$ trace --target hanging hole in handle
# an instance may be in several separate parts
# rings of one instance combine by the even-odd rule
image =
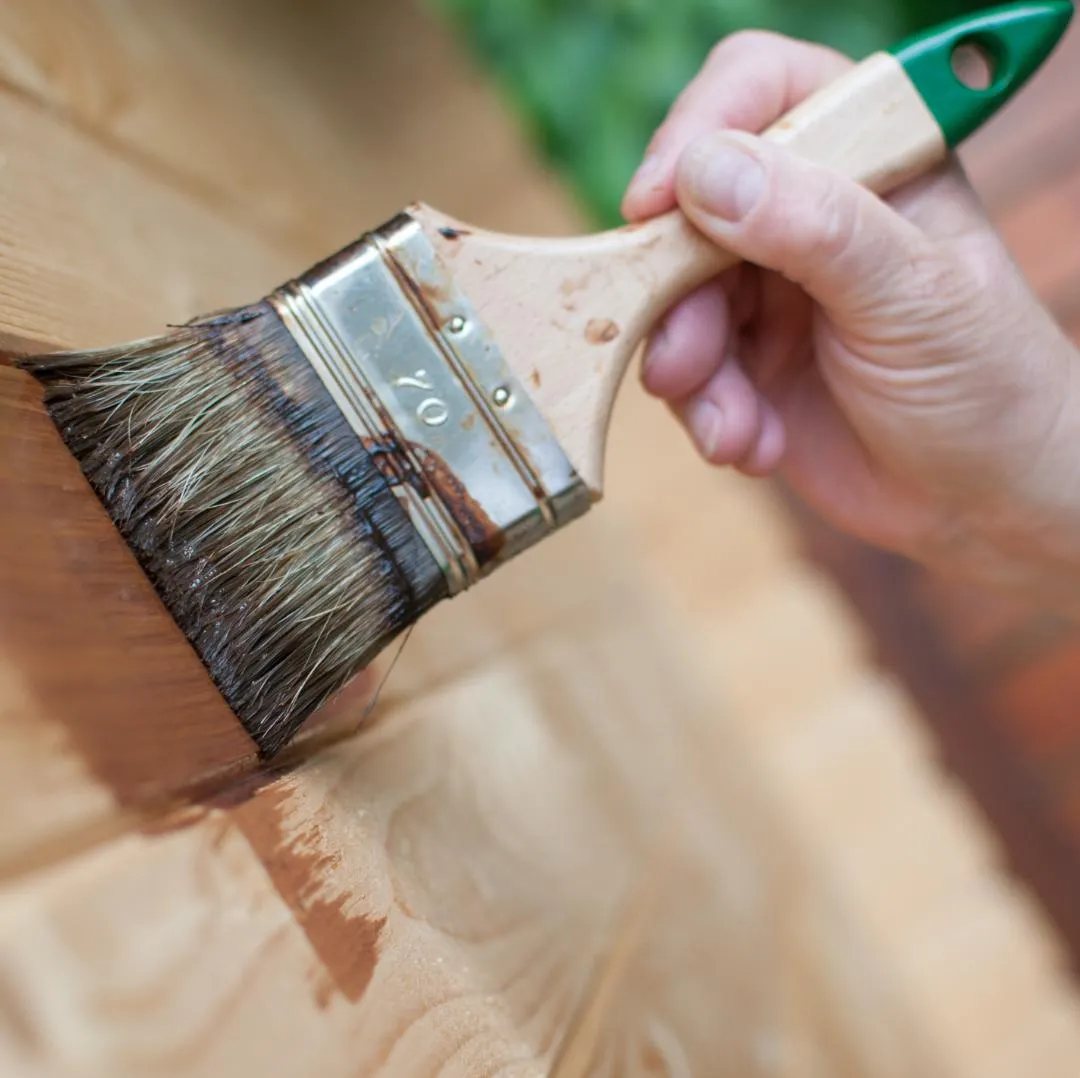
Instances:
[[[953,51],[951,60],[953,71],[959,81],[967,88],[974,91],[987,91],[994,85],[998,72],[998,60],[985,45],[975,41],[965,41],[959,43]]]

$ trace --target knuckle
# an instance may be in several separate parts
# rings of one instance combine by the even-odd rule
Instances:
[[[756,55],[768,50],[772,50],[789,40],[781,35],[771,31],[755,29],[748,29],[735,32],[716,43],[710,50],[706,63],[706,67],[713,68],[724,65],[735,59],[751,55]]]

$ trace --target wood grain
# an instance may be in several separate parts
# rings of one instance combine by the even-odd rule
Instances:
[[[613,943],[607,937],[628,882],[651,864],[649,836],[675,840],[662,859],[664,888],[681,892],[672,860],[703,885],[678,826],[683,789],[670,787],[678,757],[657,718],[673,702],[652,633],[627,618],[577,635],[550,634],[527,655],[496,664],[399,716],[394,725],[307,765],[237,808],[210,808],[199,822],[150,839],[131,837],[71,864],[62,884],[49,876],[36,880],[31,903],[15,888],[0,913],[0,932],[28,1043],[64,1048],[95,1027],[95,1013],[106,1001],[161,994],[187,1016],[183,1027],[159,1026],[155,1037],[135,1022],[114,1024],[89,1058],[96,1073],[164,1073],[180,1057],[185,1073],[209,1073],[236,1044],[236,1033],[271,1006],[264,992],[289,985],[288,1016],[266,1025],[258,1046],[241,1057],[274,1073],[371,1073],[380,1063],[395,1073],[474,1072],[480,1058],[541,1073]],[[681,997],[711,1014],[715,1001],[692,985],[738,960],[742,969],[721,1027],[697,1019],[645,979],[634,1008],[657,1009],[648,1023],[627,1022],[623,1051],[660,1056],[689,1051],[681,1026],[721,1058],[746,1058],[747,1045],[725,1033],[750,1012],[745,993],[755,975],[749,939],[701,935],[682,919],[665,923],[670,902],[659,901],[631,956],[674,931],[689,951],[706,947],[696,966],[675,967]],[[716,900],[700,906],[710,920],[742,893],[725,873],[708,885]],[[150,910],[169,945],[156,947],[123,923]],[[745,785],[734,774],[716,790],[695,788],[695,799],[734,801]],[[318,932],[337,944],[337,961],[319,962]],[[185,986],[191,978],[217,986],[197,1003]],[[767,910],[753,903],[740,914],[765,930]],[[711,842],[724,842],[723,814],[707,828]],[[630,692],[622,665],[629,657],[640,672]],[[771,860],[777,847],[761,836],[759,860]],[[31,957],[43,947],[57,956],[45,967]],[[637,767],[647,744],[653,765],[646,776]],[[100,944],[87,952],[78,941],[91,930]],[[612,1038],[611,1013],[603,1015],[603,1041]],[[236,916],[245,926],[234,937],[227,927]],[[356,959],[377,958],[357,976]]]
[[[384,163],[406,140],[355,96],[362,85],[357,65],[392,96],[422,93],[425,38],[410,42],[411,10],[389,18],[373,4],[363,16],[341,4],[194,0],[180,9],[164,0],[62,0],[45,5],[7,4],[0,8],[0,77],[27,100],[84,133],[115,156],[133,160],[197,201],[274,239],[319,257],[377,221],[366,220],[373,190],[392,190]],[[353,121],[356,108],[366,113],[366,126],[386,147],[373,153],[371,142],[338,137]],[[434,139],[421,151],[448,168],[468,169]],[[452,113],[456,100],[479,96],[465,79],[444,91],[455,96],[444,103]],[[400,191],[380,207],[387,215],[420,192]],[[274,108],[266,107],[266,86],[274,86]]]
[[[204,721],[216,713],[181,641],[165,653],[171,629],[48,428],[25,378],[0,370],[0,438],[31,459],[18,470],[0,463],[4,580],[0,595],[0,795],[0,1072],[17,1076],[432,1075],[733,1074],[857,1078],[1071,1077],[1080,1054],[1080,1008],[1047,925],[1000,868],[993,838],[941,774],[905,698],[872,668],[862,632],[828,583],[801,563],[786,513],[766,489],[703,468],[661,409],[627,382],[614,413],[606,507],[427,618],[411,639],[367,726],[352,737],[372,686],[345,697],[281,774],[216,775],[215,736],[186,745],[127,801],[78,724],[110,701],[106,724],[142,760],[137,732],[186,697]],[[0,90],[0,130],[13,163],[0,174],[0,332],[86,344],[250,295],[307,262],[309,238],[338,232],[339,213],[375,221],[408,184],[452,214],[519,233],[574,234],[582,223],[441,31],[400,3],[266,4],[250,38],[204,38],[255,7],[247,2],[59,5],[84,44],[31,0],[3,0],[9,86]],[[346,199],[336,178],[319,184],[320,133],[270,115],[283,97],[370,161]],[[226,150],[243,101],[246,154],[281,163],[281,176],[252,177]],[[186,107],[178,85],[202,80],[223,116],[169,118]],[[162,777],[203,783],[180,807],[158,797]],[[274,220],[275,194],[296,183],[307,212]],[[138,105],[102,106],[115,85],[140,87]],[[64,665],[41,662],[44,635],[63,641]],[[238,66],[257,93],[224,94]],[[21,644],[14,603],[32,621]],[[149,681],[179,685],[145,698]]]
[[[0,263],[0,326],[5,332],[45,343],[86,347],[160,332],[166,323],[185,319],[198,312],[246,301],[255,289],[270,288],[296,265],[278,248],[148,176],[130,162],[120,160],[51,116],[8,94],[0,111],[0,139],[5,147],[33,147],[33,152],[10,152],[0,173],[0,233],[3,237],[3,257]],[[222,259],[220,249],[233,253]]]
[[[485,132],[507,130],[507,118],[476,71],[458,58],[453,81],[443,79],[449,34],[438,31],[418,5],[381,2],[352,5],[326,0],[297,4],[289,0],[187,0],[181,8],[167,0],[57,0],[48,4],[8,3],[0,6],[0,80],[23,99],[80,131],[117,158],[130,161],[214,212],[296,252],[295,273],[385,220],[413,199],[441,197],[448,212],[469,211],[479,223],[496,228],[513,223],[524,200],[548,201],[536,164],[519,140],[483,137]],[[426,116],[422,139],[399,117]],[[379,107],[372,107],[371,88],[377,87]]]
[[[1080,1027],[1057,978],[1055,954],[1029,910],[992,871],[992,853],[961,800],[944,792],[895,690],[862,672],[858,638],[839,630],[828,587],[794,566],[763,595],[743,595],[708,642],[644,593],[596,621],[544,632],[519,653],[488,664],[266,786],[176,817],[167,829],[119,840],[8,888],[0,905],[0,974],[22,1033],[0,1042],[12,1074],[40,1074],[69,1060],[91,1074],[215,1074],[226,1066],[257,1066],[271,1074],[432,1073],[684,1073],[706,1062],[736,1073],[891,1075],[1001,1075],[1070,1074]],[[802,643],[803,664],[764,691],[762,676],[776,650]],[[730,703],[718,711],[715,686],[726,687]]]

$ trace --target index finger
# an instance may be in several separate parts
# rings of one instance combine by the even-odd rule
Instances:
[[[674,181],[676,163],[685,146],[702,134],[721,129],[736,129],[758,134],[811,94],[853,66],[853,61],[833,49],[765,31],[743,31],[726,38],[714,47],[700,72],[681,94],[652,138],[644,161],[625,193],[621,210],[628,221],[636,221],[672,210],[676,204]]]

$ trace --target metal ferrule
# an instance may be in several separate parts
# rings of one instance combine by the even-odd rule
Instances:
[[[587,511],[592,499],[541,414],[503,358],[466,296],[460,293],[415,219],[404,213],[268,297],[350,425],[388,481],[444,573],[452,595],[466,589],[496,567]]]

